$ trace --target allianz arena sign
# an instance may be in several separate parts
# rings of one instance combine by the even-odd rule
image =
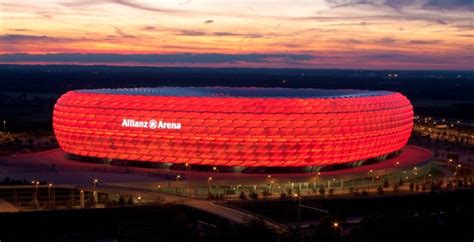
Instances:
[[[181,123],[165,122],[161,120],[159,121],[154,120],[156,119],[152,119],[148,121],[137,121],[133,119],[123,119],[122,123],[122,127],[143,128],[148,129],[146,128],[153,129],[181,129]]]

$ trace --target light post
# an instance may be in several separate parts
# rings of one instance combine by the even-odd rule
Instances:
[[[210,175],[207,180],[208,186],[208,192],[211,193],[211,185],[210,184],[212,180],[212,178]]]
[[[301,217],[301,195],[300,195],[297,193],[295,193],[294,196],[297,199],[299,199],[299,202],[297,208],[297,220],[300,221]]]
[[[369,182],[372,182],[373,183],[372,177],[373,179],[372,175],[373,171],[371,168],[368,172],[369,180],[367,183],[367,192],[369,192]]]
[[[141,201],[142,197],[140,196],[137,197],[137,198],[139,205],[141,205]]]
[[[218,179],[219,169],[215,166],[214,165],[213,170],[216,174],[216,184],[217,188],[216,195],[217,199],[219,196],[219,183]]]
[[[51,203],[51,193],[52,183],[49,183],[48,186],[48,207]]]
[[[461,168],[461,164],[459,164],[455,167],[455,171],[453,175],[454,175],[454,178],[456,178],[458,172],[458,168],[459,170]]]
[[[33,184],[35,185],[34,200],[34,204],[35,208],[37,208],[38,202],[38,195],[39,181],[33,180],[32,183]]]
[[[190,165],[187,163],[185,163],[185,170],[188,171],[188,170],[191,171],[191,165]]]
[[[316,191],[317,187],[317,182],[319,179],[321,173],[319,172],[317,172],[317,176],[315,176],[314,181],[313,187]]]
[[[339,235],[342,236],[342,225],[340,223],[336,222],[334,222],[333,225],[335,229],[339,229],[340,231]]]
[[[3,120],[3,133],[6,134],[6,120]]]
[[[181,176],[182,175],[178,174],[176,176],[176,184],[177,182],[176,187],[176,192],[177,194],[180,190],[180,188],[179,183],[178,183],[181,178]]]
[[[95,206],[97,202],[97,195],[96,188],[97,184],[99,181],[96,177],[93,181],[93,189],[92,198],[93,206]]]
[[[272,176],[271,175],[267,175],[266,180],[267,186],[269,186],[270,193],[271,193],[273,181],[271,179]]]

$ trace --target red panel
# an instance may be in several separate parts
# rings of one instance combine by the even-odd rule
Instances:
[[[163,162],[216,165],[251,166],[305,166],[344,163],[380,156],[400,149],[405,145],[411,133],[413,122],[413,109],[407,98],[397,93],[368,97],[318,98],[277,98],[145,96],[136,95],[84,93],[72,91],[62,96],[55,105],[53,123],[57,139],[62,149],[73,154],[105,158]],[[152,120],[181,124],[181,129],[122,127],[123,119],[132,119],[145,122]]]

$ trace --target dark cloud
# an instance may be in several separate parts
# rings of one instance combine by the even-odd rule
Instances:
[[[178,35],[191,36],[203,36],[207,35],[206,32],[197,30],[179,30]]]
[[[407,43],[412,44],[417,44],[421,45],[428,44],[438,44],[442,42],[441,40],[412,40]]]
[[[141,29],[143,30],[150,31],[154,31],[158,30],[156,27],[152,26],[145,26]]]
[[[359,44],[363,43],[362,41],[355,39],[351,38],[347,38],[349,39],[345,39],[337,40],[337,42],[345,44]]]
[[[474,0],[326,0],[331,8],[355,7],[360,6],[370,6],[376,8],[382,8],[391,9],[395,11],[400,14],[404,14],[404,8],[408,7],[429,10],[443,11],[447,10],[466,11],[474,11]]]
[[[32,31],[30,29],[22,28],[15,28],[13,29],[9,29],[9,31],[24,32]]]
[[[430,1],[426,1],[423,5],[423,7],[427,9],[442,10],[457,10],[470,11],[474,11],[474,1],[472,0],[428,0]]]
[[[385,38],[378,39],[374,41],[374,43],[379,44],[387,45],[394,44],[398,41],[397,40],[393,38],[389,37],[383,37]]]
[[[210,24],[214,22],[214,20],[205,20],[204,23],[206,24]]]
[[[263,37],[262,35],[253,33],[249,34],[245,34],[229,32],[222,31],[220,32],[207,32],[199,30],[175,30],[177,35],[190,36],[238,36],[248,38],[259,38]]]
[[[172,14],[185,13],[185,11],[176,9],[161,8],[144,4],[142,2],[127,0],[105,0],[101,1],[89,0],[79,0],[75,1],[66,3],[63,3],[64,6],[72,7],[87,5],[91,5],[102,4],[105,2],[113,3],[124,6],[141,10],[156,12],[163,13],[168,13]]]
[[[393,1],[387,0],[386,1],[380,0],[327,0],[328,3],[331,8],[341,8],[352,7],[365,6],[369,6],[375,8],[385,8],[393,10],[396,12],[400,13],[402,5],[397,1]],[[403,2],[405,1],[400,1]]]
[[[3,34],[5,35],[0,35],[0,42],[6,43],[10,43],[31,42],[62,42],[71,41],[74,39],[66,38],[62,38],[46,36],[34,35],[13,34]]]
[[[115,26],[114,25],[115,31],[115,33],[119,36],[125,38],[135,38],[135,36],[130,34],[125,33],[123,30]]]
[[[251,63],[270,63],[276,60],[287,62],[292,62],[307,61],[316,57],[309,54],[219,54],[215,53],[197,54],[186,53],[174,54],[91,54],[69,53],[47,54],[28,54],[18,53],[16,54],[4,54],[0,55],[0,62],[55,62],[68,63],[66,62],[87,64],[100,63],[126,63],[130,62],[134,63],[151,64],[179,63],[188,64],[199,64],[232,63],[246,62]]]
[[[442,25],[446,25],[449,23],[447,22],[446,21],[441,19],[437,19],[436,22]]]

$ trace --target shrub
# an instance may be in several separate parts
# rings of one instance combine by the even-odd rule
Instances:
[[[241,191],[240,195],[239,193],[239,198],[242,200],[246,200],[247,198],[247,197],[243,191]]]
[[[326,192],[324,187],[321,186],[319,190],[319,194],[321,195],[325,195],[325,191]]]
[[[397,184],[396,183],[393,187],[393,192],[399,192],[399,185]]]
[[[251,199],[256,200],[258,199],[258,194],[256,192],[252,191],[249,196],[250,196]]]
[[[378,186],[377,189],[377,194],[382,195],[384,195],[384,190],[382,186]]]
[[[335,189],[331,188],[328,190],[328,194],[332,196],[334,194],[334,190]]]

